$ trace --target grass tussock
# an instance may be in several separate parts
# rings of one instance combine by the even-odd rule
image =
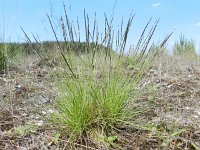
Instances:
[[[61,17],[59,23],[65,45],[60,42],[53,23],[53,19],[49,16],[47,16],[53,33],[57,42],[57,46],[64,63],[66,70],[66,74],[62,76],[57,85],[59,96],[55,103],[55,107],[56,111],[49,119],[55,126],[57,130],[66,135],[66,132],[70,140],[74,141],[81,140],[88,136],[90,137],[90,133],[95,130],[100,131],[106,136],[114,129],[126,122],[126,124],[143,110],[135,109],[135,110],[130,107],[130,103],[134,103],[134,98],[138,96],[133,94],[143,75],[150,65],[158,50],[151,52],[153,45],[149,45],[159,20],[157,20],[150,28],[151,18],[145,27],[138,42],[136,49],[134,49],[135,54],[130,56],[125,53],[128,35],[134,16],[135,15],[131,15],[127,22],[126,26],[124,26],[123,20],[120,27],[115,33],[112,23],[114,18],[108,19],[105,14],[104,31],[101,33],[98,29],[96,14],[91,26],[89,18],[84,9],[85,39],[85,45],[83,50],[81,39],[79,20],[75,26],[69,19],[64,5],[65,16]],[[170,33],[158,47],[160,50],[171,35]],[[112,51],[115,46],[116,52]],[[81,47],[81,53],[79,50]]]
[[[52,119],[55,124],[61,125],[61,129],[68,132],[71,135],[81,137],[79,136],[89,131],[94,128],[101,129],[107,131],[112,128],[118,123],[130,119],[130,117],[133,117],[133,113],[128,106],[128,102],[131,100],[130,93],[134,86],[134,82],[127,82],[127,79],[122,77],[122,74],[126,75],[125,74],[116,69],[110,70],[104,66],[101,66],[100,70],[89,70],[83,74],[81,70],[78,78],[63,78],[61,81],[61,85],[58,89],[61,95],[56,104],[56,108],[57,112]]]

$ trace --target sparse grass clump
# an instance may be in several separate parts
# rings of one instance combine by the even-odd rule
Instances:
[[[61,94],[55,105],[58,112],[53,115],[52,121],[58,125],[61,130],[68,133],[72,137],[76,139],[86,135],[95,128],[95,129],[99,130],[103,130],[105,133],[116,127],[117,124],[127,121],[135,116],[138,112],[135,110],[131,110],[128,102],[133,101],[131,94],[134,87],[136,87],[136,80],[131,79],[131,76],[126,74],[126,71],[118,65],[110,64],[110,61],[105,61],[100,54],[95,57],[93,67],[88,67],[78,64],[74,67],[80,72],[76,72],[77,77],[75,79],[74,77],[70,78],[64,77],[59,83],[60,85],[58,89],[59,93]],[[82,59],[85,60],[86,56]]]
[[[11,133],[12,134],[16,136],[16,135],[22,137],[27,135],[31,133],[35,133],[37,129],[36,126],[32,125],[23,125],[16,127],[12,130],[14,131],[10,131]]]

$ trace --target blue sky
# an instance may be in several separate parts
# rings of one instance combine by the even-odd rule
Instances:
[[[179,39],[180,34],[184,34],[187,39],[193,39],[199,48],[200,42],[200,0],[118,0],[117,4],[114,11],[115,18],[114,20],[114,24],[120,24],[120,20],[123,18],[128,19],[130,12],[136,13],[131,30],[129,37],[128,44],[134,43],[138,40],[138,36],[139,36],[150,17],[154,20],[160,18],[160,22],[153,39],[155,42],[159,42],[164,38],[166,34],[170,33],[175,27],[176,29],[171,39],[167,42],[169,46]],[[53,36],[48,23],[47,24],[47,19],[46,14],[50,14],[50,9],[53,10],[55,16],[59,17],[59,16],[63,15],[63,11],[62,0],[0,0],[0,38],[6,41],[24,41],[24,36],[20,28],[21,25],[27,33],[31,35],[31,33],[38,34],[41,40],[49,40],[53,39]],[[75,20],[77,16],[82,24],[83,12],[83,8],[85,8],[90,17],[93,18],[95,11],[97,14],[97,18],[99,27],[104,27],[103,20],[104,12],[109,16],[111,16],[113,6],[116,0],[64,0],[68,10],[70,17]]]

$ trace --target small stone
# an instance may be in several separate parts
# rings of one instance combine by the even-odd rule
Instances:
[[[52,109],[48,109],[50,110],[47,110],[47,114],[50,114],[54,112]]]
[[[15,87],[16,89],[20,89],[22,86],[19,84],[18,83]]]
[[[2,95],[4,99],[6,96],[6,94],[4,93]]]
[[[45,123],[44,122],[43,120],[39,120],[36,124],[37,126],[41,126]]]
[[[45,111],[40,112],[44,115],[46,115],[48,113]]]
[[[43,111],[42,112],[43,116],[44,115],[50,114],[54,112],[54,110],[50,109],[49,110]]]
[[[159,78],[157,81],[156,79],[156,83],[160,83],[160,82]]]
[[[191,109],[189,107],[185,107],[186,111],[187,110]]]
[[[198,115],[200,116],[200,111],[197,110],[195,111],[197,114]]]
[[[174,85],[171,84],[167,86],[168,89],[172,87]]]
[[[29,115],[27,113],[24,113],[20,114],[24,117]]]
[[[198,118],[200,117],[196,115],[192,115],[192,117],[197,118]]]
[[[40,96],[38,102],[40,104],[45,104],[49,102],[50,100],[47,98],[43,96]]]

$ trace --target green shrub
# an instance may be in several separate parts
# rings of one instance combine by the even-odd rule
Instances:
[[[195,45],[193,40],[188,41],[182,34],[180,37],[180,38],[179,42],[176,42],[173,48],[173,54],[178,55],[194,56],[196,56]]]

